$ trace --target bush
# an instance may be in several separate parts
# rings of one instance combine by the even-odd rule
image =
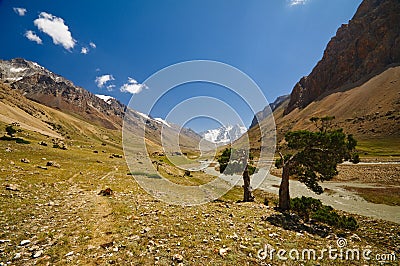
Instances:
[[[6,131],[9,136],[13,137],[13,136],[17,131],[18,130],[14,129],[12,125],[8,125],[6,128]]]
[[[15,138],[16,143],[23,144],[30,144],[30,141],[25,140],[21,138]]]
[[[351,216],[340,215],[330,206],[323,205],[321,201],[317,199],[310,197],[306,197],[302,196],[301,198],[295,198],[290,201],[291,210],[297,214],[307,223],[311,218],[315,221],[327,224],[334,227],[344,229],[355,230],[359,227],[355,218]]]

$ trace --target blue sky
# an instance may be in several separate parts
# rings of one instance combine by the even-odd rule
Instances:
[[[273,0],[269,1],[259,0],[244,1],[230,0],[216,0],[188,1],[170,0],[114,1],[38,0],[32,1],[0,0],[0,29],[1,35],[0,58],[5,59],[20,57],[37,62],[50,70],[67,78],[94,93],[114,96],[125,104],[150,88],[143,89],[142,83],[155,72],[170,65],[189,60],[213,60],[232,65],[245,73],[257,83],[270,103],[278,96],[290,93],[294,85],[302,76],[307,75],[321,58],[326,45],[341,24],[348,23],[362,0]],[[211,96],[235,104],[235,98],[222,87],[210,84],[196,84],[183,85],[171,92],[164,104],[154,109],[153,116],[165,117],[178,102],[193,96]],[[248,127],[252,118],[252,113],[244,107],[238,107],[244,123]],[[217,124],[198,120],[190,126],[199,131]],[[231,123],[228,114],[225,123]]]

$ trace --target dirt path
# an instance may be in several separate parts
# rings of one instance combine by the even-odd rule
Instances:
[[[290,193],[291,197],[307,196],[319,199],[325,204],[340,210],[365,216],[394,222],[400,224],[400,206],[392,206],[381,204],[376,204],[365,201],[364,199],[354,193],[343,188],[343,186],[362,187],[373,187],[373,185],[351,182],[326,182],[322,183],[322,187],[330,190],[330,193],[325,193],[318,195],[309,190],[305,185],[295,180],[290,180]],[[265,169],[261,169],[258,173],[253,176],[252,181],[252,187],[261,189],[273,193],[278,194],[280,182],[281,179],[268,173]],[[241,176],[235,175],[231,176],[221,175],[219,177],[233,184],[239,185],[243,184]],[[207,173],[215,175],[220,175],[213,168],[207,168]]]

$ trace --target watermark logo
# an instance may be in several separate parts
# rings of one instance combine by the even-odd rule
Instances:
[[[362,260],[367,261],[373,260],[381,262],[393,262],[397,260],[396,254],[395,252],[374,254],[369,248],[357,248],[359,247],[349,248],[346,238],[338,238],[336,242],[336,246],[328,246],[327,248],[317,249],[307,248],[299,250],[294,248],[289,250],[281,249],[275,249],[271,244],[265,244],[264,248],[257,250],[257,258],[261,260],[266,260],[270,261],[277,260],[285,261],[289,260],[298,261],[310,261],[329,260],[358,261]]]

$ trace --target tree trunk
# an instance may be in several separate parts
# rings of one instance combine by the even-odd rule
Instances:
[[[283,168],[282,178],[279,190],[279,207],[280,211],[288,211],[290,208],[290,203],[289,184],[289,167],[285,165]]]
[[[244,196],[243,201],[246,202],[250,202],[254,201],[254,197],[252,194],[252,189],[250,185],[250,177],[248,171],[247,164],[243,173],[243,177],[244,185],[243,184],[244,192]]]

